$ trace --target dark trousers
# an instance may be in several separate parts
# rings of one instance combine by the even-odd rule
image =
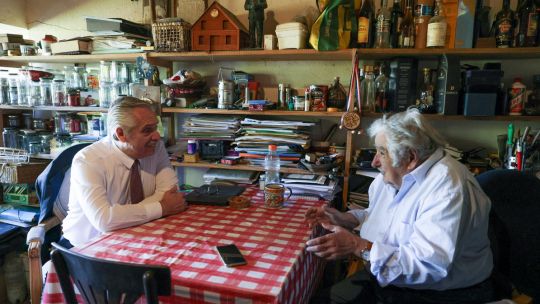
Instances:
[[[440,291],[436,290],[421,290],[391,286],[381,287],[373,276],[363,269],[355,274],[341,281],[334,285],[315,294],[311,302],[312,304],[321,303],[337,303],[341,304],[348,303],[377,304],[384,303],[395,304],[393,303],[406,304],[462,304],[487,303],[496,299],[491,277],[482,282],[471,287]]]

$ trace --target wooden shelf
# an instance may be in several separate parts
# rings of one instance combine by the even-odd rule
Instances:
[[[238,170],[257,171],[264,172],[265,170],[262,166],[244,165],[227,165],[215,163],[205,162],[190,163],[182,162],[171,161],[171,164],[176,167],[183,167],[204,168],[208,169],[211,168],[215,168],[233,170]],[[309,174],[314,174],[307,170],[295,168],[283,168],[283,167],[279,169],[281,173],[286,173]]]
[[[431,114],[424,114],[429,120],[438,121],[436,120],[453,121],[514,121],[540,121],[540,116],[534,116],[518,115],[514,116],[510,115],[484,116],[473,116],[453,115]],[[362,115],[362,117],[370,118],[374,118],[374,119],[382,117],[383,113],[367,113]]]
[[[126,53],[124,54],[110,54],[88,55],[62,55],[40,56],[0,56],[0,67],[6,64],[10,64],[13,66],[19,66],[29,62],[46,63],[95,63],[103,60],[108,61],[114,60],[119,61],[135,61],[137,57],[141,56],[146,58],[146,53]]]
[[[228,51],[192,52],[157,52],[114,54],[84,55],[23,56],[0,56],[0,66],[17,67],[30,62],[49,63],[95,63],[103,60],[134,61],[141,56],[154,64],[167,66],[173,61],[205,61],[209,62],[224,61],[296,61],[304,60],[315,61],[333,61],[352,60],[353,49],[348,49],[333,51],[318,51],[311,49],[304,49],[296,50],[250,50]],[[536,47],[526,48],[506,48],[442,49],[357,49],[361,60],[369,60],[386,59],[395,57],[436,58],[443,54],[459,57],[464,60],[478,60],[525,59],[540,58],[540,48]]]
[[[162,113],[180,113],[203,114],[230,115],[270,116],[298,116],[319,117],[323,116],[328,117],[341,117],[344,112],[315,112],[311,111],[307,112],[303,111],[290,111],[278,110],[258,111],[236,110],[212,109],[201,109],[179,108],[164,108],[160,109]]]
[[[53,106],[18,106],[4,105],[0,105],[0,109],[9,110],[34,110],[51,111],[74,112],[107,112],[109,108],[93,107],[79,107],[65,106],[61,107]]]

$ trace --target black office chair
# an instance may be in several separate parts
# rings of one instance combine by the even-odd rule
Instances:
[[[534,176],[513,170],[493,170],[480,174],[477,178],[482,188],[490,198],[492,202],[492,207],[490,215],[489,234],[494,257],[494,272],[498,277],[498,281],[504,283],[497,289],[505,298],[510,290],[505,290],[504,281],[509,281],[518,292],[528,295],[536,301],[540,301],[540,222],[538,218],[540,214],[540,180]]]
[[[122,303],[133,303],[145,294],[147,303],[158,303],[158,295],[167,296],[171,294],[171,276],[170,269],[165,266],[134,264],[104,260],[86,256],[64,248],[53,242],[54,249],[50,256],[55,267],[64,296],[65,301],[69,304],[77,302],[72,281],[75,283],[85,303],[107,304]]]

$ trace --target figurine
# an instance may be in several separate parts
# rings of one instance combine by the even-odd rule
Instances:
[[[246,0],[245,3],[244,8],[249,11],[249,44],[250,48],[262,48],[263,38],[264,9],[266,9],[267,5],[266,0]]]

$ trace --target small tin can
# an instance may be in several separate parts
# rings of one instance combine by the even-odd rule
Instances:
[[[229,81],[219,81],[218,86],[218,108],[221,109],[227,109],[231,107],[233,103],[233,83]]]

